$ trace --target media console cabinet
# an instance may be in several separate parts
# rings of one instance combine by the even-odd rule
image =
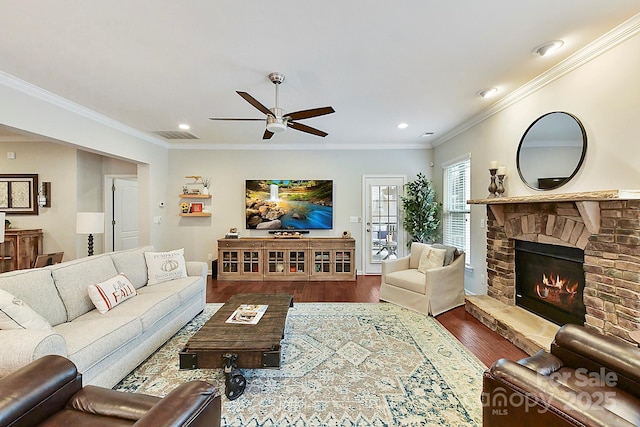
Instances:
[[[258,238],[218,239],[218,280],[239,280],[254,281],[271,280],[278,281],[315,280],[319,281],[342,280],[355,280],[355,240],[351,238],[313,238],[283,239],[271,237]]]

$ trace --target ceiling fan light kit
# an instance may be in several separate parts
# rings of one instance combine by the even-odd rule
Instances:
[[[275,85],[275,105],[272,109],[266,107],[246,92],[240,91],[236,91],[240,96],[248,102],[255,108],[266,115],[266,129],[263,135],[263,139],[270,139],[274,133],[283,132],[289,127],[299,131],[322,137],[328,136],[328,133],[297,122],[295,121],[330,114],[336,111],[330,106],[298,111],[286,114],[284,109],[279,108],[279,85],[283,82],[285,78],[284,74],[277,72],[273,72],[268,75],[269,80]],[[213,120],[252,121],[260,121],[265,119],[241,118],[209,118]]]

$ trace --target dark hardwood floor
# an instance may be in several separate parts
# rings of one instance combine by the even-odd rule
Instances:
[[[259,293],[282,292],[292,294],[295,302],[346,302],[379,303],[380,275],[369,275],[367,276],[357,276],[356,282],[333,282],[329,281],[315,282],[291,282],[263,281],[255,282],[219,281],[209,276],[207,290],[207,302],[214,303],[226,302],[231,296],[237,293]],[[527,354],[485,326],[465,311],[464,307],[460,307],[437,316],[436,319],[459,340],[471,352],[488,367],[500,357],[516,360],[527,356]]]

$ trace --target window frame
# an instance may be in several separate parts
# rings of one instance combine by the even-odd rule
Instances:
[[[443,175],[443,187],[442,192],[443,196],[442,223],[443,221],[442,229],[443,243],[449,245],[455,246],[459,249],[464,250],[466,255],[465,262],[468,268],[471,264],[471,206],[466,202],[470,199],[471,181],[471,153],[466,154],[442,163]],[[462,191],[465,194],[460,194],[460,189],[457,190],[458,195],[463,197],[465,204],[458,203],[457,206],[451,206],[451,200],[453,195],[450,188],[452,184],[459,185],[461,183],[454,183],[449,175],[453,169],[461,167],[463,175],[462,180]],[[450,229],[449,225],[453,215],[458,215],[463,213],[465,223],[464,230],[456,230],[462,231],[463,235],[451,237],[446,236]],[[463,245],[455,243],[461,240],[463,241]]]

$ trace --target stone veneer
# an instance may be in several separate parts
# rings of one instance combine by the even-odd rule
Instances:
[[[630,341],[629,332],[640,329],[640,203],[637,192],[624,192],[620,190],[545,196],[529,196],[513,198],[470,200],[469,204],[487,204],[488,219],[487,226],[487,296],[507,305],[515,306],[515,240],[522,240],[581,248],[585,254],[584,270],[585,274],[584,302],[586,308],[585,325],[606,333]],[[481,318],[467,304],[468,310],[486,324],[488,320]]]

